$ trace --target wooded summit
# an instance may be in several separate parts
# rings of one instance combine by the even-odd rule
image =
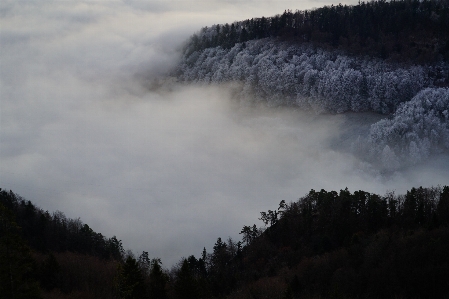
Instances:
[[[282,15],[240,21],[229,24],[205,27],[191,37],[184,47],[182,60],[176,72],[177,79],[182,82],[206,84],[236,83],[235,93],[238,98],[271,106],[288,106],[316,113],[372,112],[390,116],[372,126],[368,136],[364,136],[357,147],[368,161],[378,164],[383,171],[391,171],[408,164],[415,164],[425,160],[431,155],[447,151],[449,146],[449,6],[447,1],[373,1],[353,6],[341,5],[326,7],[308,11],[285,11]]]

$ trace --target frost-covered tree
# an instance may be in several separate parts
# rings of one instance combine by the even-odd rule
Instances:
[[[239,94],[243,98],[250,96],[258,101],[265,101],[270,105],[292,105],[318,112],[333,113],[371,111],[387,114],[393,113],[401,103],[408,101],[425,87],[431,87],[433,83],[441,79],[441,74],[448,70],[449,66],[445,64],[428,66],[404,65],[389,63],[378,59],[349,56],[340,51],[327,51],[308,44],[295,45],[272,38],[265,38],[236,44],[231,48],[212,47],[197,51],[186,51],[176,74],[180,81],[208,84],[235,81],[242,82]]]
[[[371,126],[369,137],[372,158],[379,155],[388,155],[388,151],[384,153],[386,147],[400,157],[401,161],[415,164],[427,158],[433,153],[440,153],[449,150],[449,88],[427,88],[417,94],[412,100],[401,105],[391,119],[384,119]]]

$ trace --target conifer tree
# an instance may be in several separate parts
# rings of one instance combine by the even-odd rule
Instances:
[[[123,265],[119,265],[118,272],[117,283],[119,298],[124,299],[136,299],[145,298],[146,292],[144,283],[144,279],[140,268],[135,258],[130,255],[129,254]]]
[[[150,294],[150,298],[161,299],[167,298],[166,289],[166,284],[168,280],[168,279],[167,275],[163,272],[160,259],[152,259],[151,264],[150,279],[149,288]]]
[[[0,298],[17,299],[27,299],[40,298],[38,285],[34,277],[35,267],[35,263],[31,255],[29,248],[22,239],[20,235],[20,229],[14,220],[13,215],[4,205],[0,204]]]
[[[191,272],[187,259],[184,259],[181,268],[178,273],[174,288],[179,299],[196,299],[199,297],[199,293],[197,284]]]

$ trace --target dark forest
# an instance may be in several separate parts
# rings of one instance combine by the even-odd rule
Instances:
[[[199,34],[193,35],[186,50],[192,52],[207,48],[220,46],[224,48],[231,48],[237,43],[243,43],[250,40],[273,37],[297,43],[312,42],[329,49],[340,48],[357,55],[367,55],[397,61],[412,61],[416,63],[434,62],[443,59],[448,62],[449,56],[449,5],[447,1],[432,1],[404,0],[400,1],[377,1],[361,2],[357,5],[353,6],[344,5],[330,6],[304,11],[298,10],[294,12],[287,10],[282,14],[271,17],[255,18],[223,25],[215,25],[210,28],[205,27]]]
[[[144,251],[138,256],[124,249],[120,240],[115,237],[109,238],[95,232],[79,220],[66,218],[62,212],[48,213],[11,191],[0,191],[0,236],[1,298],[321,298],[445,298],[449,292],[449,186],[426,188],[413,188],[403,195],[388,193],[382,196],[362,191],[351,192],[346,189],[337,191],[312,190],[297,201],[288,203],[281,201],[277,209],[261,212],[260,219],[265,226],[246,225],[241,229],[242,241],[217,239],[212,252],[203,251],[199,256],[184,257],[171,269],[164,269],[161,260]]]

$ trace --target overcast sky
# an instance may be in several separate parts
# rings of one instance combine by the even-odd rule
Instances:
[[[380,176],[373,168],[335,146],[351,141],[352,132],[362,130],[379,117],[371,115],[357,117],[308,115],[292,109],[247,107],[232,100],[230,89],[225,87],[180,86],[172,83],[169,88],[149,89],[147,83],[176,65],[179,45],[201,27],[254,17],[274,15],[288,9],[303,9],[322,6],[333,1],[163,1],[1,1],[0,10],[0,188],[12,190],[45,210],[62,210],[68,217],[77,218],[108,237],[117,236],[127,248],[138,254],[144,250],[152,257],[160,257],[166,267],[191,254],[199,256],[204,245],[210,252],[217,237],[240,239],[239,232],[244,225],[264,225],[258,220],[259,212],[277,208],[281,200],[294,201],[312,189],[338,190],[348,187],[352,191],[361,189],[384,194],[388,189],[402,192],[414,186],[443,184],[449,182],[447,157],[439,157],[419,166],[385,177]]]

